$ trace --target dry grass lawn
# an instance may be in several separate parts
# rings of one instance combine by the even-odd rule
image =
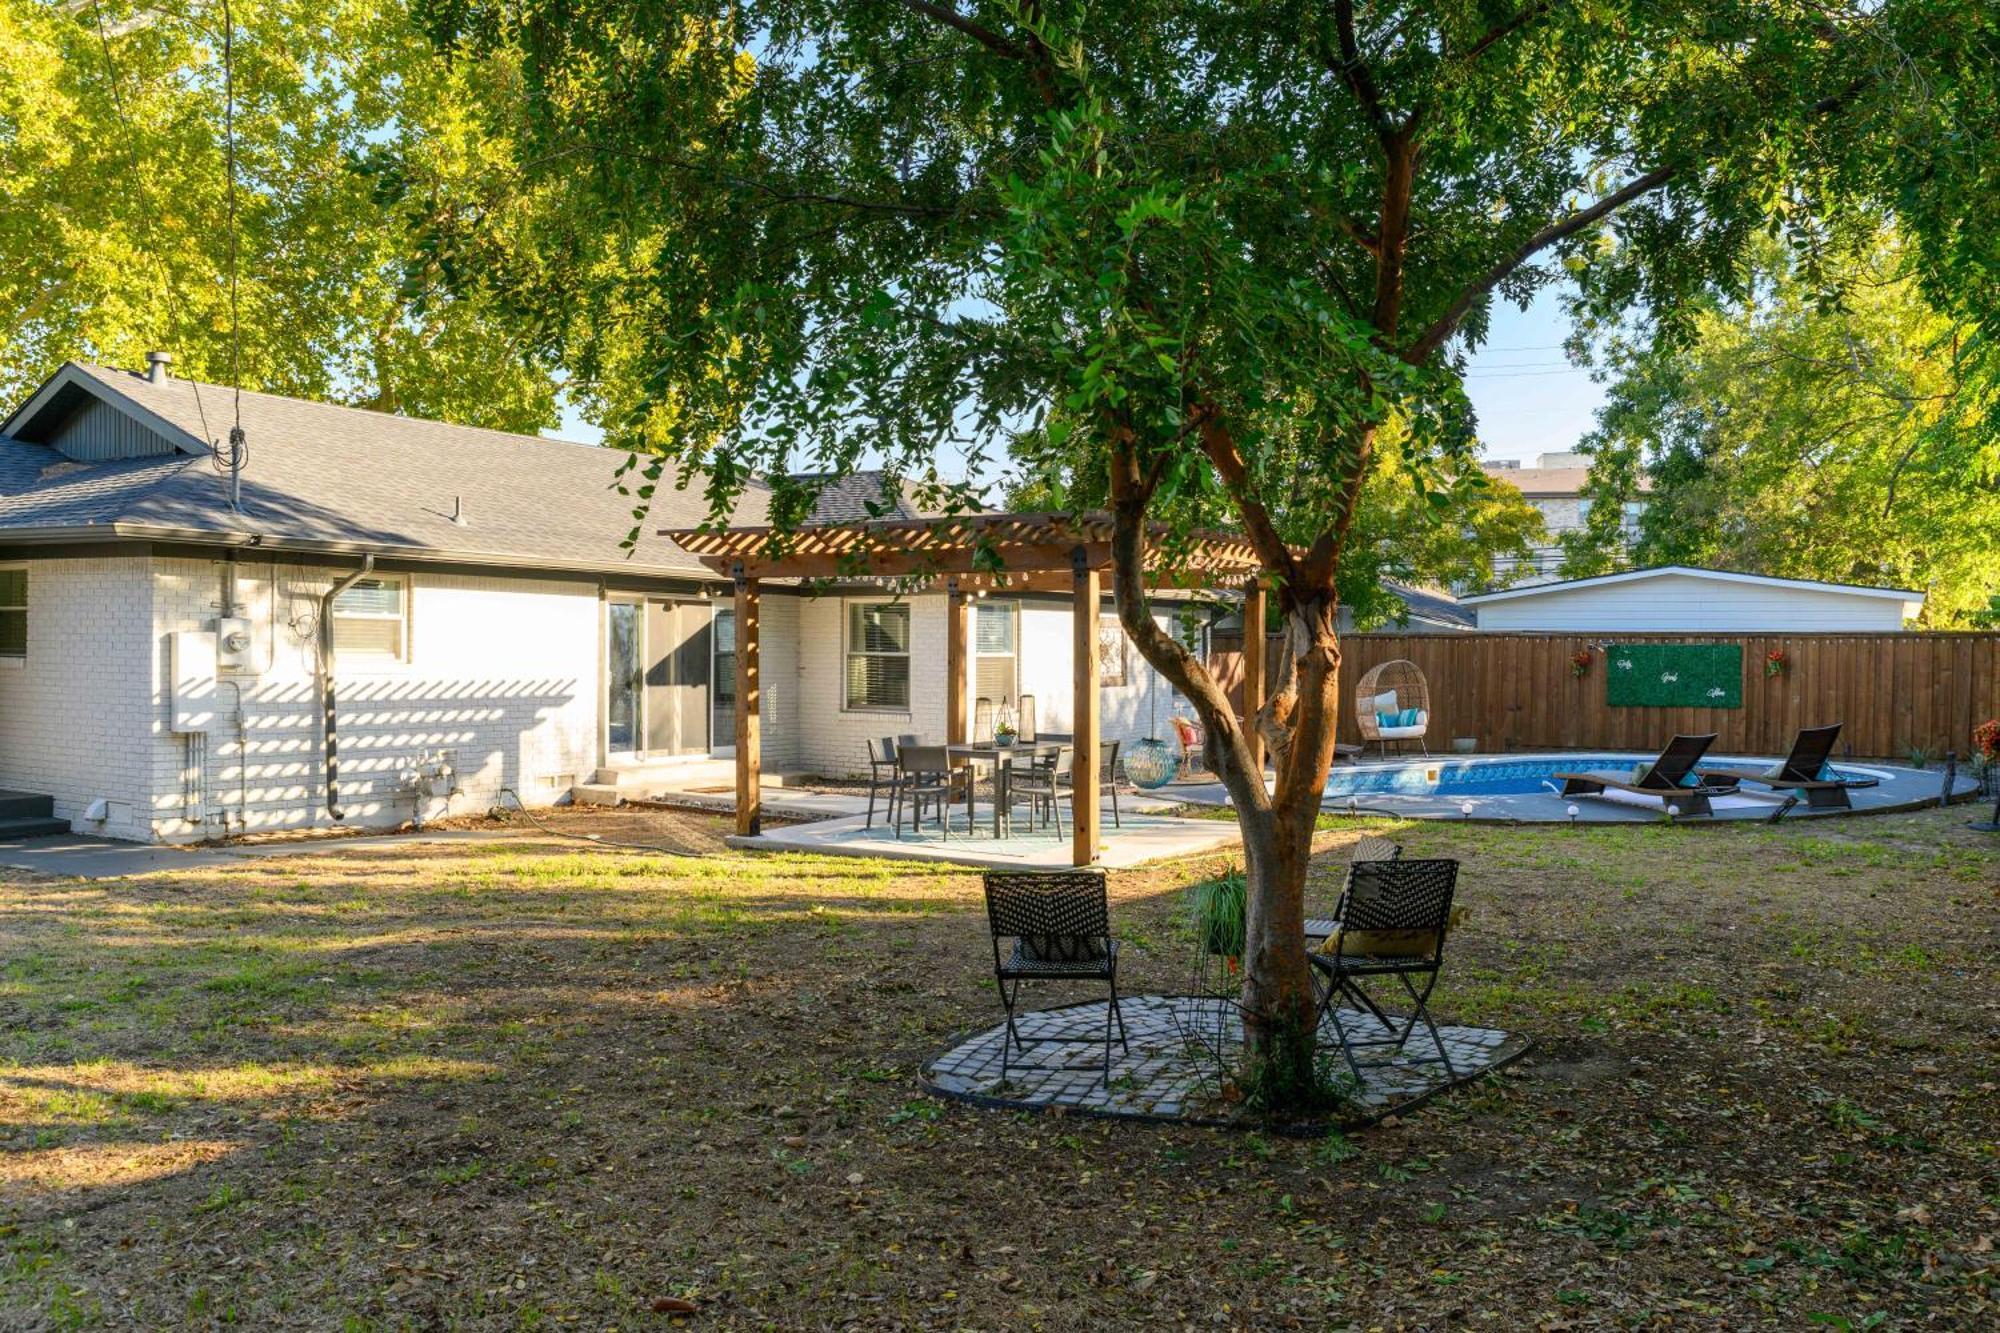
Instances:
[[[1471,922],[1453,941],[1439,1012],[1531,1033],[1540,1046],[1522,1065],[1387,1127],[1325,1140],[992,1114],[925,1098],[914,1069],[956,1031],[997,1018],[976,877],[855,859],[753,858],[721,850],[716,820],[668,813],[572,818],[678,849],[646,855],[545,841],[439,849],[356,848],[120,882],[0,881],[0,1328],[521,1329],[669,1327],[673,1301],[693,1303],[692,1328],[866,1328],[1993,1328],[2000,1223],[1995,958],[2000,841],[1967,831],[1965,810],[1778,827],[1513,829],[1421,824],[1399,830],[1414,854],[1461,857]],[[1175,989],[1189,971],[1176,890],[1220,860],[1113,876],[1132,989]],[[1328,909],[1344,847],[1368,824],[1330,827],[1313,906]]]

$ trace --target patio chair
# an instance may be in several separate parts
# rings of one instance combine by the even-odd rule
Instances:
[[[1015,1008],[1020,984],[1025,981],[1102,981],[1110,987],[1104,1034],[1104,1077],[1109,1075],[1114,1021],[1119,1042],[1130,1052],[1117,994],[1118,941],[1109,934],[1106,882],[1102,870],[1079,869],[1058,871],[990,871],[983,875],[997,986],[1006,1016],[1006,1035],[1003,1041],[1001,1080],[1006,1081],[1011,1051],[1035,1044],[1077,1041],[1064,1035],[1023,1040],[1016,1025]],[[1012,940],[1011,948],[1003,955],[1002,940]]]
[[[1654,761],[1641,763],[1628,773],[1599,771],[1554,773],[1550,776],[1563,781],[1561,796],[1604,795],[1607,789],[1660,797],[1665,807],[1683,814],[1712,815],[1711,797],[1735,792],[1735,780],[1707,782],[1695,772],[1696,765],[1717,737],[1712,733],[1701,735],[1675,735]]]
[[[1070,793],[1075,751],[1071,746],[1062,745],[1026,768],[1012,774],[1009,783],[1009,804],[1025,800],[1030,807],[1030,829],[1035,828],[1038,815],[1053,818],[1058,839],[1063,836],[1061,800]]]
[[[1173,716],[1170,721],[1180,745],[1182,771],[1193,772],[1205,767],[1204,759],[1205,745],[1202,730],[1198,724],[1186,718]]]
[[[1307,958],[1326,983],[1317,1010],[1321,1025],[1330,1017],[1345,1060],[1357,1081],[1364,1081],[1363,1069],[1401,1061],[1406,1064],[1441,1063],[1454,1080],[1458,1075],[1427,1006],[1442,965],[1458,869],[1456,860],[1395,859],[1354,861],[1336,911],[1337,929]],[[1384,977],[1400,982],[1413,1007],[1406,1021],[1392,1018],[1366,987]],[[1343,1016],[1342,999],[1372,1015],[1385,1035],[1367,1036],[1355,1030],[1353,1018]],[[1434,1056],[1404,1056],[1406,1044],[1420,1021],[1428,1031],[1436,1052]],[[1378,1047],[1392,1048],[1394,1057],[1362,1064],[1355,1051]]]
[[[1100,760],[1098,772],[1099,794],[1109,796],[1114,819],[1114,828],[1123,828],[1118,801],[1117,765],[1121,742],[1112,740],[1100,743]]]
[[[1768,770],[1704,769],[1698,774],[1704,783],[1727,783],[1750,782],[1773,789],[1802,792],[1810,808],[1852,808],[1847,792],[1852,788],[1877,786],[1877,778],[1823,778],[1843,724],[1837,723],[1829,726],[1800,729],[1788,756],[1782,763]]]
[[[1399,859],[1403,850],[1400,844],[1379,835],[1369,834],[1359,839],[1350,854],[1348,867],[1343,882],[1343,890],[1352,883],[1353,865],[1366,861],[1390,861]],[[1337,918],[1306,918],[1304,929],[1308,950],[1319,949],[1326,939],[1340,930]]]
[[[1357,729],[1364,743],[1374,741],[1386,756],[1389,742],[1394,741],[1400,754],[1405,741],[1415,739],[1426,756],[1430,704],[1427,681],[1421,669],[1407,659],[1397,659],[1379,664],[1363,675],[1356,687],[1355,703]]]
[[[952,804],[961,799],[969,799],[972,773],[969,767],[954,764],[947,748],[942,746],[904,746],[899,751],[899,760],[903,771],[902,797],[911,807],[911,832],[920,832],[926,802],[935,800],[943,842],[949,842],[950,815]],[[898,839],[903,835],[900,820],[895,825]]]
[[[879,792],[886,791],[888,816],[893,827],[897,823],[899,798],[904,775],[899,760],[898,741],[893,737],[866,740],[870,770],[867,815],[863,827],[872,827],[876,799]]]

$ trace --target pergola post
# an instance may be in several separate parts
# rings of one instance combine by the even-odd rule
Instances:
[[[736,829],[739,836],[755,836],[761,833],[761,745],[759,635],[759,592],[757,580],[745,577],[741,561],[735,563],[733,576],[736,635],[735,670],[735,739]]]
[[[1073,865],[1086,866],[1096,862],[1100,854],[1100,682],[1098,640],[1102,577],[1081,545],[1073,553],[1073,723],[1075,754],[1072,772],[1073,810]]]
[[[1266,658],[1266,593],[1262,580],[1252,579],[1245,587],[1242,613],[1243,631],[1243,710],[1246,744],[1251,760],[1253,774],[1261,780],[1264,769],[1264,744],[1255,720],[1265,700]]]
[[[952,744],[964,744],[969,740],[968,672],[970,605],[959,578],[954,576],[947,581],[947,741]]]

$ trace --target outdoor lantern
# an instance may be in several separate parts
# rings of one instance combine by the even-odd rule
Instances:
[[[1475,806],[1473,802],[1469,800],[1462,803],[1460,807],[1460,812],[1462,816],[1469,819],[1473,814],[1475,810]]]
[[[1136,743],[1123,758],[1123,765],[1126,776],[1139,788],[1148,790],[1157,789],[1172,781],[1177,774],[1180,766],[1179,757],[1167,743],[1157,737],[1149,737]]]
[[[1350,816],[1355,816],[1359,814],[1358,804],[1358,800],[1355,796],[1350,794],[1347,799],[1347,809]]]
[[[1567,814],[1570,822],[1574,823],[1580,814],[1580,807],[1572,803],[1567,806]]]

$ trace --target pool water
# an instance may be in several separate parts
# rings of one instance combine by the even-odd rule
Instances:
[[[1334,769],[1329,775],[1324,794],[1330,798],[1394,795],[1453,797],[1458,796],[1551,794],[1562,787],[1554,773],[1600,771],[1629,774],[1637,763],[1657,757],[1652,755],[1600,753],[1521,758],[1427,759],[1398,764]],[[1719,758],[1705,761],[1704,767],[1768,768],[1774,761]]]

